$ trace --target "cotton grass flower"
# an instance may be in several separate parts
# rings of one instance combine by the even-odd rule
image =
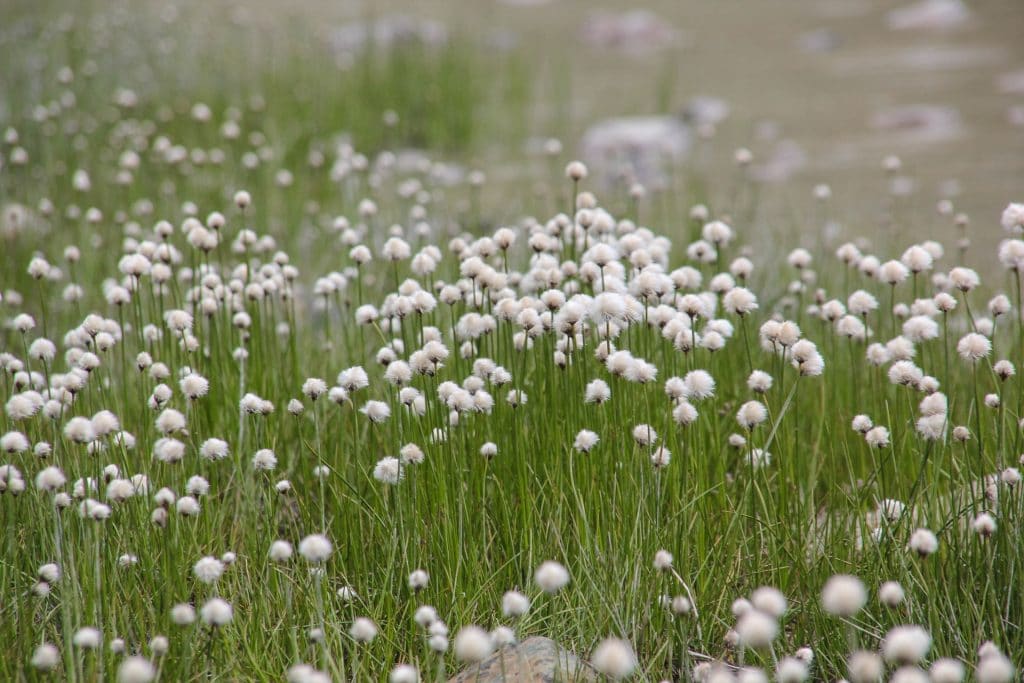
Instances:
[[[406,664],[399,664],[392,669],[389,676],[390,683],[419,683],[420,678],[418,670],[413,666]]]
[[[767,419],[767,410],[763,403],[756,401],[749,401],[741,405],[736,415],[736,419],[740,426],[749,431],[761,424]]]
[[[977,665],[975,672],[976,680],[980,683],[1009,683],[1014,680],[1015,668],[1011,660],[1001,653],[996,652],[981,657]]]
[[[206,624],[212,627],[220,627],[229,623],[233,617],[233,608],[229,603],[220,598],[212,598],[203,605],[199,612],[201,620]]]
[[[358,617],[353,622],[349,630],[349,635],[355,642],[365,644],[371,643],[377,636],[379,632],[377,625],[371,619],[363,617]]]
[[[797,657],[784,657],[779,662],[776,668],[776,681],[779,683],[800,683],[808,678],[809,673],[808,668],[808,664]]]
[[[428,628],[439,619],[436,609],[428,605],[422,605],[416,609],[413,618],[414,622],[423,628]]]
[[[224,563],[220,560],[210,556],[206,556],[197,561],[193,566],[193,573],[199,581],[209,585],[216,583],[222,575],[225,569]]]
[[[588,453],[596,447],[600,439],[596,433],[585,429],[578,432],[574,440],[573,448],[581,453]]]
[[[276,540],[271,543],[268,555],[272,561],[280,563],[285,562],[291,558],[293,553],[293,549],[292,544],[284,540]]]
[[[517,591],[507,591],[502,598],[502,611],[505,616],[511,618],[519,618],[528,613],[531,605],[529,598],[523,594]]]
[[[933,554],[938,550],[938,540],[934,533],[927,529],[919,528],[912,533],[908,545],[909,548],[923,558]]]
[[[855,576],[847,575],[834,575],[826,583],[822,591],[821,597],[822,605],[825,611],[836,616],[845,617],[852,617],[863,608],[867,601],[867,593],[862,581]]]
[[[454,642],[455,655],[458,660],[469,663],[478,663],[487,658],[493,650],[493,645],[489,634],[480,627],[471,625],[463,628],[457,633]]]
[[[551,594],[556,593],[567,585],[570,580],[569,572],[564,566],[557,562],[549,560],[542,563],[536,570],[534,576],[536,582],[542,591]]]
[[[277,458],[273,451],[269,449],[259,449],[253,456],[251,462],[253,469],[257,471],[273,471],[277,466]]]
[[[61,659],[60,651],[53,644],[44,642],[37,647],[34,651],[30,661],[31,665],[36,669],[40,671],[50,671],[57,667]]]
[[[587,384],[585,394],[585,403],[594,404],[600,405],[608,401],[611,397],[611,391],[607,383],[602,380],[596,379]]]
[[[173,623],[179,626],[185,626],[190,625],[196,621],[196,612],[192,605],[185,603],[181,603],[174,606],[171,610],[171,619]]]
[[[888,632],[883,640],[881,649],[884,657],[889,663],[913,664],[922,661],[927,655],[932,643],[932,639],[929,633],[918,625],[895,626]]]
[[[890,608],[894,608],[902,604],[905,598],[905,594],[901,585],[895,581],[887,581],[880,586],[878,592],[879,601],[884,605]]]
[[[391,414],[390,408],[387,404],[380,401],[369,401],[359,410],[373,423],[378,424],[387,420]]]
[[[373,475],[376,480],[382,483],[390,485],[397,485],[404,475],[402,468],[398,459],[393,457],[385,457],[378,461],[373,471]]]
[[[607,638],[597,645],[591,656],[591,662],[595,670],[613,680],[622,680],[629,677],[637,666],[636,657],[630,644],[625,640],[614,638]]]
[[[90,626],[79,628],[72,637],[72,642],[74,646],[83,649],[95,649],[99,647],[101,643],[101,634],[99,630]]]
[[[671,458],[671,451],[664,446],[658,446],[650,453],[650,459],[652,466],[656,469],[663,469],[669,465]]]
[[[890,442],[889,430],[883,426],[877,426],[868,430],[865,434],[865,440],[868,445],[874,448],[883,448],[888,446]]]
[[[311,563],[317,564],[325,562],[330,556],[333,551],[333,547],[330,541],[326,536],[319,534],[313,534],[305,537],[300,541],[298,549],[301,556],[307,561]]]
[[[119,666],[117,672],[117,679],[118,683],[149,683],[155,679],[156,673],[156,669],[147,659],[137,656],[133,656],[124,660]]]
[[[995,518],[990,514],[986,512],[982,512],[975,517],[970,524],[973,531],[983,538],[988,538],[994,534],[997,528],[997,524]]]
[[[968,333],[959,340],[956,348],[958,353],[964,360],[977,361],[988,356],[991,351],[991,343],[988,338],[976,333]]]
[[[429,576],[427,572],[421,569],[417,569],[410,573],[408,580],[409,588],[414,591],[419,591],[427,587]]]
[[[736,629],[741,646],[757,649],[767,648],[774,640],[778,633],[778,624],[775,617],[757,609],[751,609],[738,618]]]
[[[650,425],[644,424],[639,424],[632,431],[632,435],[635,442],[641,446],[647,446],[652,445],[658,441],[658,435]]]

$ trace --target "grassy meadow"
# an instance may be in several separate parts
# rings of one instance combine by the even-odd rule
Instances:
[[[525,154],[536,116],[535,55],[495,51],[458,32],[438,46],[414,39],[338,55],[290,25],[261,32],[242,17],[186,23],[168,7],[14,5],[0,41],[0,268],[0,679],[15,681],[442,681],[516,640],[545,635],[590,661],[608,681],[1011,681],[1022,662],[1022,384],[1014,369],[1024,362],[1020,270],[1024,265],[1024,205],[1002,203],[970,228],[950,201],[921,216],[884,191],[900,160],[878,165],[878,204],[901,219],[902,232],[874,242],[846,227],[835,246],[818,236],[832,219],[831,188],[820,184],[806,208],[779,217],[777,235],[750,230],[763,189],[750,177],[744,153],[709,147],[729,162],[719,174],[697,165],[671,169],[661,191],[626,180],[609,187],[573,155],[569,139]],[[970,249],[971,230],[1000,245],[992,254]]]

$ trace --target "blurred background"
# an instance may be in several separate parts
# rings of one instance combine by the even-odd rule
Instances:
[[[594,186],[622,200],[637,181],[674,212],[698,200],[756,230],[830,240],[840,231],[877,238],[912,239],[917,229],[951,231],[957,213],[969,215],[972,238],[985,251],[999,239],[998,217],[1006,202],[1024,197],[1024,5],[1020,0],[674,0],[637,3],[560,0],[205,2],[66,2],[6,0],[0,36],[0,124],[39,115],[38,106],[58,107],[70,88],[81,111],[96,111],[88,97],[110,106],[120,95],[157,122],[188,116],[197,102],[208,106],[218,124],[241,111],[269,122],[263,138],[247,140],[268,182],[280,168],[294,170],[344,135],[360,150],[423,149],[444,155],[462,168],[485,168],[489,177],[484,200],[495,223],[540,210],[530,203],[570,157],[591,162]],[[832,189],[827,208],[814,199],[814,187],[824,182]],[[186,146],[213,144],[192,130],[182,133]],[[256,165],[242,163],[240,184],[253,185]],[[70,143],[98,127],[82,120],[82,130],[67,131]],[[750,165],[738,169],[734,157],[739,147],[750,151]],[[60,82],[60,69],[69,65],[76,75],[75,85]]]

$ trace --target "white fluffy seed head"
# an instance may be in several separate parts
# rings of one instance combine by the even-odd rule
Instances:
[[[524,616],[529,611],[531,604],[529,598],[525,595],[517,591],[507,591],[502,598],[502,612],[506,617],[517,618]]]
[[[982,657],[978,663],[975,672],[976,678],[978,683],[1010,683],[1014,680],[1015,668],[1011,660],[1001,653],[995,652]]]
[[[375,639],[378,633],[378,629],[375,623],[368,618],[360,617],[354,620],[349,630],[349,634],[357,643],[370,643]]]
[[[851,683],[878,683],[885,671],[885,666],[881,657],[875,652],[862,650],[851,653],[847,661],[847,670]]]
[[[938,549],[938,540],[935,534],[930,530],[923,528],[919,528],[912,533],[908,545],[908,547],[922,557],[926,557],[935,553]]]
[[[768,586],[764,586],[755,590],[751,595],[750,601],[755,608],[776,618],[780,618],[786,611],[788,607],[786,598],[778,589]]]
[[[736,631],[739,637],[739,641],[742,646],[757,649],[767,648],[778,635],[778,623],[775,617],[758,609],[750,609],[739,617],[736,626]]]
[[[492,641],[488,633],[480,627],[471,625],[463,628],[457,633],[454,643],[455,656],[461,661],[469,663],[478,663],[490,655],[493,649]]]
[[[41,671],[49,671],[53,669],[60,663],[61,655],[57,647],[49,643],[43,643],[36,648],[31,659],[31,663],[33,667]]]
[[[418,670],[414,666],[407,664],[399,664],[393,668],[389,676],[390,683],[419,683],[420,678]]]
[[[319,534],[313,534],[302,539],[299,544],[299,554],[310,563],[321,563],[327,560],[330,556],[333,550],[331,542],[326,536]]]
[[[880,586],[878,592],[878,596],[881,603],[887,607],[894,608],[900,605],[905,600],[905,594],[901,585],[895,581],[887,581]]]
[[[591,656],[591,663],[598,672],[613,680],[621,680],[630,676],[636,668],[637,662],[632,647],[627,641],[616,638],[607,638],[597,645]]]
[[[125,659],[118,668],[117,675],[117,679],[118,683],[149,683],[154,680],[156,673],[155,668],[151,662],[143,657],[137,656],[133,656]]]
[[[886,660],[892,663],[911,664],[919,662],[925,658],[931,647],[932,640],[930,634],[920,626],[914,625],[896,626],[888,632],[882,642],[882,653]]]
[[[293,547],[288,541],[282,540],[276,540],[271,543],[268,555],[271,560],[275,562],[285,562],[291,558],[293,553]]]
[[[932,663],[929,672],[932,683],[961,683],[965,676],[965,668],[962,663],[957,660],[949,658],[941,658]]]
[[[411,590],[418,591],[426,588],[429,581],[429,576],[427,572],[421,569],[417,569],[410,573],[408,580],[408,584]]]
[[[662,572],[666,572],[671,570],[673,565],[673,557],[671,553],[666,550],[659,550],[655,553],[653,565],[656,570]]]
[[[233,609],[231,605],[221,598],[213,598],[205,603],[200,610],[200,617],[205,624],[216,627],[225,625],[231,621],[233,617]]]
[[[823,608],[831,614],[842,617],[851,617],[860,611],[867,602],[867,593],[862,581],[855,576],[847,575],[834,575],[826,583],[822,591],[821,599]]]
[[[555,561],[544,561],[537,569],[534,578],[540,588],[545,592],[550,593],[554,593],[565,587],[570,582],[570,576],[568,570],[561,564]]]
[[[194,623],[196,618],[196,612],[192,605],[187,603],[180,603],[171,608],[171,618],[173,623],[180,626],[185,626]]]

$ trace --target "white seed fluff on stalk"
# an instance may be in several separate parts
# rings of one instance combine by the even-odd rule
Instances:
[[[76,647],[84,649],[95,649],[99,647],[101,643],[101,634],[99,630],[93,627],[86,626],[79,629],[75,632],[72,638],[72,642]]]
[[[578,451],[582,453],[589,453],[599,442],[599,437],[596,433],[585,429],[578,432],[574,440],[573,447]]]
[[[842,617],[851,617],[860,611],[867,602],[867,593],[862,581],[855,576],[847,575],[834,575],[826,583],[822,591],[821,599],[823,608],[831,614]]]
[[[212,598],[202,606],[199,613],[202,621],[209,626],[218,627],[228,624],[233,619],[233,608],[229,603],[220,598]]]
[[[285,562],[290,559],[293,553],[293,547],[289,542],[282,540],[276,540],[271,544],[268,555],[270,559],[275,562]]]
[[[886,635],[882,642],[882,653],[886,660],[892,663],[912,664],[922,661],[926,656],[931,647],[932,639],[929,633],[922,627],[915,625],[893,627]]]
[[[219,580],[225,569],[224,563],[220,560],[214,557],[206,556],[197,561],[193,567],[193,572],[197,579],[202,582],[208,584],[212,584]]]
[[[964,679],[966,671],[964,665],[960,662],[954,659],[948,658],[940,658],[933,662],[929,669],[929,673],[932,683],[961,683]]]
[[[901,585],[895,581],[887,581],[880,586],[878,590],[878,597],[880,602],[886,606],[892,608],[899,606],[904,601],[905,595],[904,591]]]
[[[602,404],[608,401],[611,397],[611,391],[607,383],[600,379],[596,379],[587,384],[585,394],[585,403]]]
[[[798,657],[784,657],[779,662],[776,668],[776,681],[779,683],[800,683],[808,678],[809,673],[807,664]]]
[[[568,570],[562,565],[555,561],[550,560],[542,563],[535,571],[534,578],[541,590],[547,593],[554,593],[565,587],[570,582],[570,576]]]
[[[379,631],[377,626],[371,619],[364,617],[358,617],[353,622],[349,630],[349,634],[355,642],[366,644],[371,643],[377,636]]]
[[[591,655],[591,663],[598,672],[613,680],[621,680],[630,676],[636,668],[636,657],[630,644],[625,640],[614,638],[608,638],[599,643]]]
[[[30,663],[33,667],[41,671],[49,671],[53,669],[60,663],[61,657],[60,652],[57,647],[49,643],[43,643],[34,650]]]
[[[517,638],[515,632],[512,628],[505,626],[499,626],[491,631],[490,636],[493,646],[497,649],[513,645],[517,642]]]
[[[269,449],[260,449],[252,456],[252,466],[254,470],[261,471],[271,471],[276,468],[278,462],[275,453]]]
[[[429,580],[429,576],[427,572],[421,569],[417,569],[410,573],[408,580],[409,588],[414,591],[418,591],[426,588]]]
[[[749,401],[741,405],[736,415],[736,419],[740,426],[747,430],[751,430],[764,422],[767,418],[767,410],[763,403],[756,401]]]
[[[1009,683],[1014,680],[1015,668],[1011,660],[1001,653],[996,652],[982,656],[977,665],[975,673],[978,683]]]
[[[149,683],[155,679],[156,673],[156,669],[147,659],[137,656],[133,656],[126,659],[119,665],[117,673],[117,679],[119,683]]]
[[[936,536],[932,531],[923,528],[919,528],[912,533],[907,546],[921,557],[926,557],[935,553],[938,549],[939,544]]]
[[[423,628],[428,628],[439,619],[436,609],[428,605],[422,605],[415,610],[413,621]]]
[[[632,431],[632,435],[634,440],[638,445],[643,446],[652,445],[658,441],[658,435],[650,425],[644,424],[639,424]]]
[[[523,594],[517,591],[507,591],[502,598],[502,612],[506,617],[515,618],[521,617],[528,613],[531,605],[529,598]]]
[[[957,344],[957,352],[964,360],[976,361],[987,357],[991,351],[991,341],[986,337],[976,333],[968,333],[961,338]]]
[[[878,426],[870,429],[865,433],[865,440],[868,445],[875,448],[883,448],[888,446],[890,442],[889,430],[883,426]]]
[[[783,617],[788,608],[788,604],[786,599],[782,592],[775,588],[770,586],[763,586],[754,590],[751,595],[750,600],[751,604],[757,609],[777,618]]]
[[[326,536],[319,534],[315,534],[304,537],[299,544],[299,552],[302,557],[309,562],[314,563],[321,563],[326,561],[330,556],[333,550],[333,547],[330,541]]]
[[[778,635],[778,623],[775,617],[757,609],[751,609],[739,617],[735,628],[742,646],[757,649],[767,648]]]
[[[373,470],[373,475],[376,480],[382,483],[390,485],[396,485],[404,476],[404,471],[401,467],[399,460],[393,457],[385,457],[378,461]]]
[[[656,469],[661,469],[666,467],[669,465],[671,458],[671,451],[664,446],[659,446],[654,449],[650,455],[650,459],[652,466]]]
[[[480,662],[490,655],[493,650],[493,645],[490,635],[480,627],[471,625],[462,628],[456,635],[454,642],[454,649],[456,658],[463,662],[472,663]]]
[[[420,678],[418,670],[411,665],[405,664],[399,664],[393,668],[389,676],[390,683],[419,683]]]

